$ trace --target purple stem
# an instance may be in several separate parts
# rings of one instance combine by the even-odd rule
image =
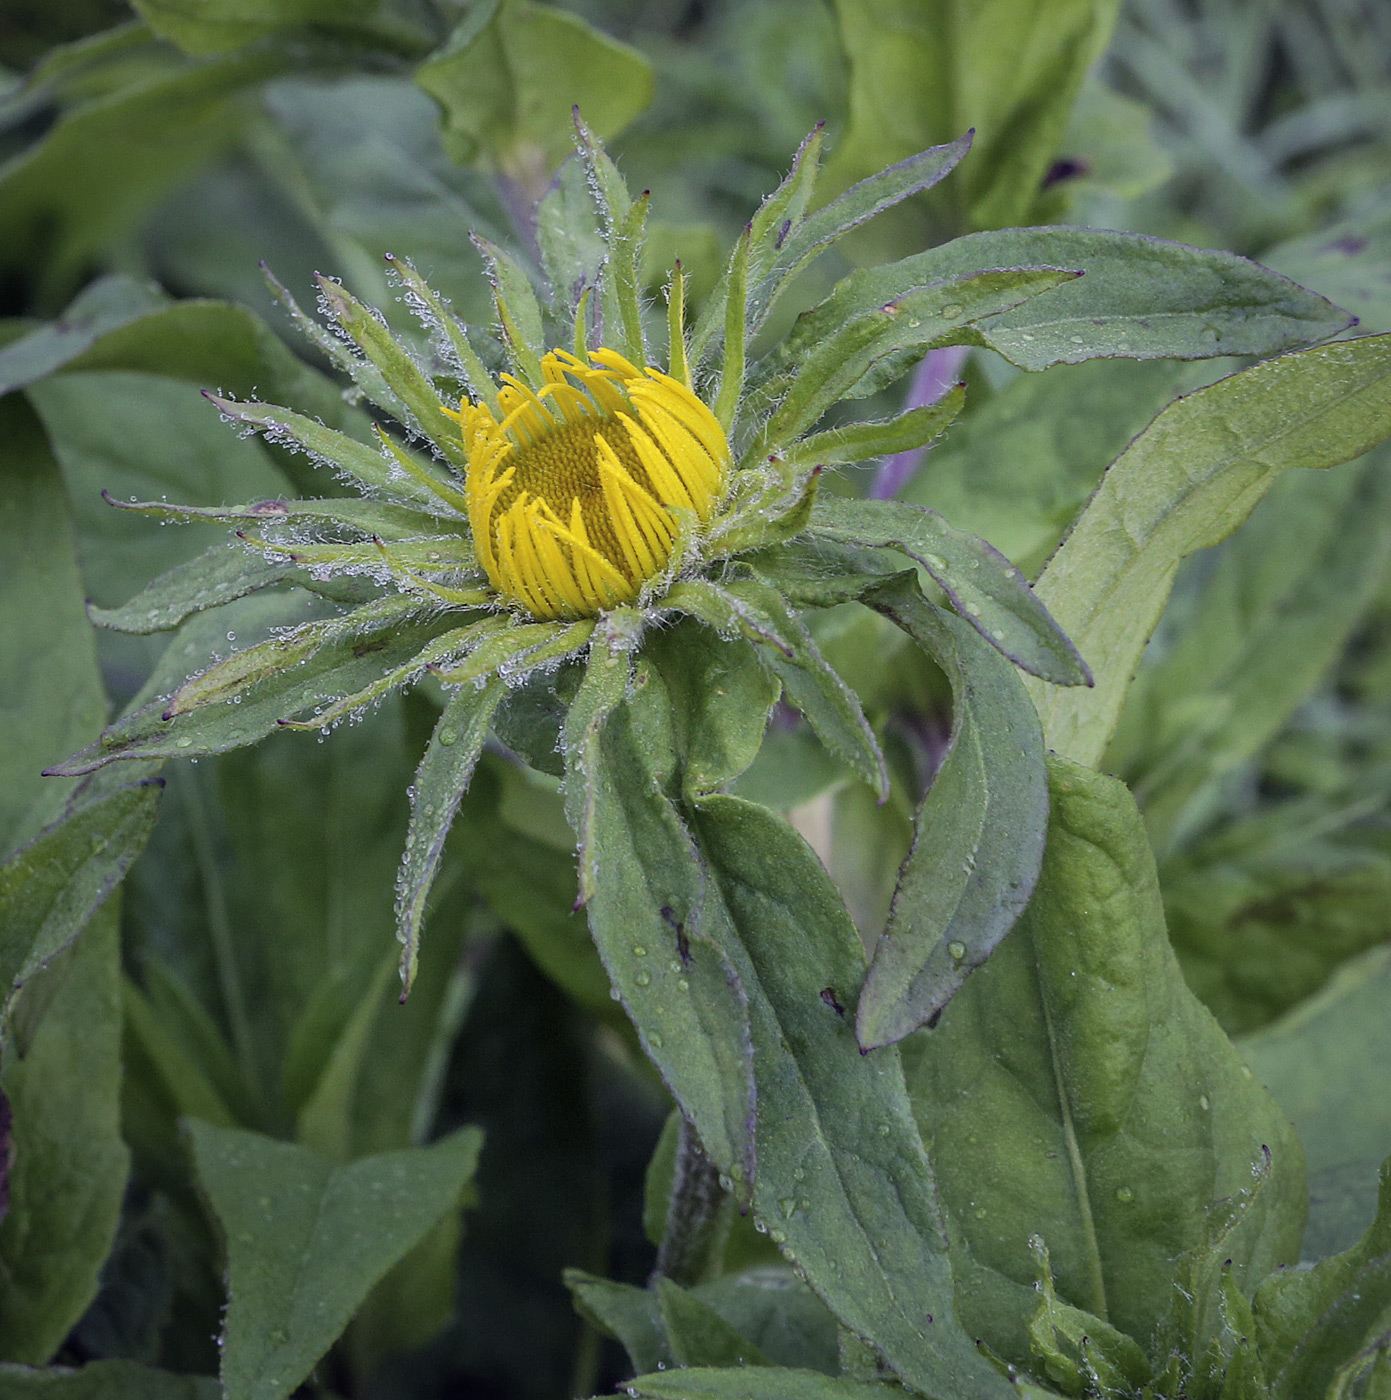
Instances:
[[[912,378],[904,406],[905,410],[928,406],[938,401],[956,382],[969,347],[951,346],[929,351],[920,362]],[[928,448],[922,447],[891,455],[882,460],[868,494],[873,500],[894,498],[909,482],[919,469]]]

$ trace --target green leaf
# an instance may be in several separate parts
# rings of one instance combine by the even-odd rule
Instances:
[[[191,1119],[189,1126],[199,1179],[225,1232],[228,1256],[228,1304],[221,1344],[224,1390],[245,1400],[282,1400],[292,1392],[344,1328],[373,1285],[454,1206],[475,1169],[483,1135],[467,1127],[425,1148],[373,1155],[339,1167],[311,1150],[238,1129],[223,1129]]]
[[[286,54],[264,49],[193,66],[155,61],[140,80],[124,83],[71,109],[40,139],[0,168],[0,257],[9,270],[41,267],[50,286],[60,288],[78,281],[85,266],[100,256],[110,242],[133,230],[157,201],[235,141],[253,109],[241,103],[245,90],[278,74],[287,62]]]
[[[787,455],[799,465],[840,465],[857,463],[878,457],[922,448],[939,437],[953,421],[964,405],[965,395],[964,385],[956,385],[934,404],[911,409],[888,421],[855,423],[809,435],[792,446]]]
[[[0,435],[6,443],[6,469],[0,479],[0,671],[0,712],[5,713],[5,742],[0,747],[0,849],[7,852],[37,835],[58,814],[73,785],[41,777],[43,768],[99,731],[107,710],[91,632],[82,613],[83,587],[62,479],[35,415],[21,397],[0,400]]]
[[[1003,655],[1033,675],[1063,685],[1086,684],[1091,678],[1080,657],[1016,568],[985,541],[949,525],[940,515],[900,501],[822,498],[813,509],[811,534],[857,545],[895,548],[919,563],[945,592],[961,617]]]
[[[597,285],[607,248],[586,169],[578,158],[564,162],[537,206],[536,231],[544,271],[549,282],[553,315],[562,322],[573,319],[582,294]]]
[[[406,666],[439,632],[439,623],[409,623],[405,618],[419,607],[409,599],[392,599],[401,605],[375,622],[336,619],[326,630],[271,641],[237,654],[203,686],[200,677],[180,688],[184,698],[180,712],[165,720],[172,701],[160,698],[117,720],[96,743],[52,770],[66,775],[87,773],[116,760],[198,756],[240,748],[278,730],[283,720],[329,698],[356,694],[395,668]]]
[[[779,695],[779,684],[758,662],[751,645],[739,638],[726,639],[691,618],[649,635],[644,651],[660,672],[670,699],[677,746],[682,762],[682,794],[691,799],[720,788],[744,774],[760,749],[771,710]]]
[[[673,1363],[674,1359],[666,1334],[657,1295],[652,1291],[599,1278],[578,1269],[565,1270],[564,1280],[572,1295],[576,1309],[592,1326],[622,1343],[634,1367],[639,1371],[665,1368]]]
[[[1172,363],[1102,359],[1075,366],[1058,366],[1041,373],[1018,375],[1001,390],[979,401],[932,450],[930,469],[921,470],[899,493],[901,498],[935,509],[955,526],[987,540],[1031,578],[1040,570],[1100,479],[1104,469],[1179,390],[1178,373]]]
[[[1375,1211],[1377,1167],[1391,1155],[1391,1108],[1383,1091],[1385,1065],[1391,1061],[1391,1030],[1384,1012],[1391,989],[1391,952],[1380,947],[1341,967],[1327,987],[1274,1024],[1237,1043],[1245,1061],[1291,1119],[1305,1145],[1310,1173],[1312,1202],[1305,1258],[1320,1258],[1350,1244],[1370,1224]]]
[[[442,856],[445,839],[483,747],[491,721],[506,687],[496,676],[480,689],[469,683],[451,691],[416,774],[411,800],[411,815],[397,891],[397,931],[401,945],[401,975],[404,990],[408,992],[414,978],[426,900]]]
[[[1370,337],[1307,350],[1262,363],[1197,392],[1165,409],[1114,463],[1065,542],[1038,580],[1035,590],[1092,668],[1097,686],[1089,691],[1046,689],[1037,681],[1026,682],[1043,718],[1046,745],[1075,761],[1096,765],[1105,750],[1144,645],[1157,622],[1182,557],[1227,537],[1243,521],[1282,469],[1331,467],[1357,457],[1391,433],[1391,337]]]
[[[1205,818],[1215,785],[1272,739],[1329,671],[1381,585],[1391,551],[1391,455],[1383,451],[1347,471],[1326,475],[1302,474],[1281,478],[1227,547],[1187,614],[1175,642],[1156,664],[1142,668],[1126,699],[1105,767],[1126,777],[1142,806],[1153,845],[1162,858]]]
[[[747,1014],[743,993],[724,953],[700,933],[704,879],[690,835],[665,791],[675,763],[670,732],[662,733],[669,709],[659,673],[649,665],[640,666],[631,699],[623,699],[630,658],[605,646],[592,651],[589,670],[565,725],[566,812],[579,845],[580,885],[592,933],[611,982],[646,1051],[699,1133],[704,1148],[723,1170],[742,1182],[752,1168],[749,1121],[753,1111]]]
[[[379,43],[387,36],[371,22],[380,18],[383,9],[378,0],[221,0],[213,7],[194,0],[133,0],[134,7],[155,32],[197,57],[222,52],[291,30],[324,30],[346,36],[373,34]]]
[[[667,1278],[658,1278],[655,1287],[663,1325],[670,1343],[673,1358],[678,1366],[724,1366],[729,1367],[766,1366],[771,1364],[758,1347],[744,1337],[711,1307]]]
[[[0,394],[8,394],[60,369],[90,349],[113,329],[161,309],[168,304],[155,285],[122,276],[105,276],[93,282],[81,292],[65,310],[60,321],[39,326],[0,349]]]
[[[785,1265],[754,1267],[737,1274],[728,1274],[692,1289],[692,1295],[707,1305],[743,1337],[756,1344],[768,1359],[770,1364],[818,1370],[833,1376],[839,1369],[836,1320],[816,1295]]]
[[[309,575],[296,565],[272,560],[231,542],[220,542],[184,564],[164,573],[122,608],[106,609],[89,604],[88,613],[94,625],[139,636],[175,629],[192,614],[230,602],[271,585],[284,582],[306,583]]]
[[[893,620],[939,663],[953,687],[951,744],[915,817],[913,843],[902,867],[889,914],[858,1002],[857,1033],[865,1049],[892,1043],[933,1020],[1008,932],[1032,896],[1042,860],[1048,819],[1048,790],[1041,730],[1016,672],[962,623],[927,604],[910,575],[868,591],[865,600]]]
[[[1340,1367],[1370,1343],[1381,1340],[1391,1316],[1391,1163],[1382,1166],[1377,1217],[1357,1245],[1306,1270],[1284,1270],[1265,1280],[1252,1301],[1258,1348],[1270,1379],[1269,1400],[1302,1400],[1302,1396],[1322,1394]]]
[[[849,66],[849,127],[828,171],[828,179],[843,183],[914,148],[970,126],[978,132],[971,157],[954,183],[931,201],[938,230],[954,231],[964,225],[994,227],[1026,220],[1062,139],[1069,114],[1085,73],[1106,47],[1117,7],[1115,0],[1013,1],[982,10],[904,0],[835,0]],[[900,241],[913,231],[921,241],[921,214],[916,225],[904,217]]]
[[[1011,934],[949,1004],[937,1029],[905,1044],[910,1092],[930,1149],[953,1240],[958,1303],[966,1326],[1006,1361],[1029,1364],[1025,1323],[1037,1305],[1029,1237],[1039,1235],[1048,1243],[1059,1299],[1099,1316],[1149,1349],[1172,1304],[1179,1255],[1205,1241],[1210,1203],[1251,1192],[1252,1169],[1271,1148],[1271,1176],[1226,1244],[1237,1282],[1246,1290],[1296,1253],[1304,1216],[1304,1168],[1299,1144],[1279,1109],[1257,1085],[1217,1025],[1186,988],[1165,937],[1155,868],[1138,810],[1124,785],[1057,758],[1050,763],[1051,819],[1042,872],[1033,900]]]
[[[855,272],[838,285],[831,297],[803,318],[808,334],[845,316],[847,309],[887,303],[929,283],[980,275],[979,268],[1067,267],[1082,275],[974,323],[977,340],[1028,371],[1108,355],[1129,358],[1203,359],[1226,355],[1270,355],[1326,338],[1352,324],[1344,311],[1278,274],[1232,253],[1199,249],[1141,235],[1100,230],[1047,228],[976,233],[885,266]]]
[[[750,290],[748,328],[752,334],[763,326],[778,298],[795,274],[808,265],[812,259],[858,227],[915,194],[931,188],[953,171],[972,146],[971,132],[911,155],[886,168],[877,160],[874,172],[804,219],[795,222],[780,242],[771,270]]]
[[[0,1392],[15,1400],[221,1400],[222,1390],[215,1378],[177,1375],[125,1360],[94,1361],[78,1370],[59,1368],[40,1370],[0,1363]]]
[[[79,806],[10,857],[0,869],[0,996],[0,1021],[13,994],[80,933],[94,913],[117,886],[149,838],[162,785],[157,779],[121,788],[98,801]]]
[[[723,634],[739,631],[759,648],[759,658],[781,682],[789,702],[801,712],[826,748],[879,794],[887,794],[888,780],[880,748],[857,697],[822,656],[802,621],[789,610],[779,593],[757,582],[735,582],[724,586],[694,579],[671,589],[663,604],[691,614]]]
[[[540,359],[545,347],[545,332],[541,307],[526,269],[511,253],[474,233],[471,239],[486,261],[494,294],[494,304],[501,330],[501,338],[510,358],[512,371],[534,387],[540,387],[542,380]]]
[[[753,1207],[774,1241],[843,1324],[872,1343],[901,1378],[922,1391],[983,1397],[1008,1394],[1007,1384],[982,1357],[956,1319],[943,1225],[937,1213],[932,1173],[917,1134],[893,1049],[862,1055],[847,1011],[864,968],[858,934],[821,863],[799,835],[767,810],[733,797],[713,795],[701,801],[691,820],[711,880],[701,921],[727,955],[748,997],[755,1089]],[[704,1123],[683,1103],[707,1143]]]
[[[572,147],[572,110],[578,106],[588,126],[603,139],[617,134],[650,103],[653,87],[652,69],[643,55],[597,30],[577,15],[523,0],[478,5],[461,21],[448,41],[418,68],[415,80],[440,103],[444,114],[444,146],[454,160],[497,168],[538,193]]]
[[[643,1400],[885,1400],[902,1392],[896,1387],[884,1385],[867,1385],[829,1377],[813,1371],[776,1368],[689,1368],[670,1373],[641,1375],[626,1384],[625,1392]],[[945,1397],[953,1393],[939,1389],[937,1393]]]
[[[27,1046],[9,1041],[0,1073],[0,1099],[7,1100],[12,1119],[7,1180],[9,1208],[0,1225],[0,1359],[36,1364],[47,1362],[97,1293],[100,1269],[114,1241],[130,1156],[120,1136],[121,1004],[117,910],[114,902],[98,913],[83,937],[57,958],[43,975],[51,998]],[[32,983],[26,998],[41,986]]]
[[[324,310],[389,386],[392,400],[382,406],[400,414],[407,427],[424,433],[457,469],[465,469],[468,463],[459,437],[457,423],[445,414],[441,397],[429,377],[404,346],[392,334],[379,314],[352,296],[337,281],[321,275],[317,279]]]
[[[801,318],[768,364],[777,376],[759,381],[745,408],[745,415],[763,411],[767,399],[777,398],[776,406],[746,458],[752,460],[790,445],[832,405],[848,397],[863,397],[895,382],[928,347],[959,342],[964,327],[1079,276],[1074,271],[1037,267],[972,272],[930,283],[924,278],[893,297],[853,298],[838,293]]]
[[[578,910],[573,840],[565,822],[560,797],[554,799],[563,841],[542,838],[513,824],[519,802],[509,801],[518,787],[532,787],[527,771],[485,760],[473,777],[468,796],[453,823],[452,846],[492,910],[519,939],[536,965],[570,997],[600,1019],[617,1019],[626,1031],[627,1025],[610,997],[608,979],[589,934],[584,916]],[[518,870],[526,870],[526,880],[516,879]]]

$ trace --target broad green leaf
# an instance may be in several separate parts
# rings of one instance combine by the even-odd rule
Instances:
[[[278,730],[282,721],[331,697],[354,695],[421,652],[439,631],[439,624],[406,622],[407,607],[375,624],[343,629],[317,647],[303,636],[292,645],[284,637],[261,645],[268,648],[236,663],[235,667],[197,691],[184,690],[186,704],[199,703],[165,720],[171,701],[161,698],[116,721],[98,742],[53,769],[60,774],[83,774],[115,760],[197,756],[240,748]]]
[[[1043,719],[1047,746],[1076,761],[1094,766],[1105,751],[1139,657],[1162,611],[1179,563],[1188,553],[1223,540],[1244,520],[1281,470],[1330,467],[1357,457],[1391,433],[1391,337],[1370,337],[1295,353],[1254,366],[1184,398],[1163,411],[1114,463],[1065,542],[1039,578],[1036,592],[1093,670],[1097,686],[1084,694],[1026,682]]]
[[[1227,823],[1163,863],[1163,888],[1171,936],[1190,985],[1232,1035],[1256,1031],[1318,991],[1342,962],[1386,941],[1391,925],[1391,842],[1364,818],[1384,807],[1391,773],[1371,769],[1346,792],[1275,804]]]
[[[698,1131],[705,1150],[732,1177],[745,1181],[753,1167],[749,1123],[754,1110],[747,1005],[726,954],[701,934],[704,879],[692,839],[665,791],[675,763],[661,676],[649,664],[640,665],[631,700],[623,700],[629,657],[598,648],[566,724],[566,812],[578,841],[581,887],[592,933],[612,985],[637,1030],[644,1049]]]
[[[640,1375],[625,1385],[625,1392],[642,1400],[883,1400],[902,1392],[897,1387],[886,1385],[868,1385],[831,1377],[812,1371],[776,1368],[689,1368],[663,1374]],[[945,1397],[967,1393],[947,1391],[936,1387],[936,1393]]]
[[[383,43],[392,26],[380,24],[383,9],[378,0],[220,0],[214,7],[194,0],[134,0],[134,7],[155,32],[196,57],[219,53],[288,31],[328,31],[344,38],[358,37]],[[412,32],[404,29],[403,39]]]
[[[120,326],[161,309],[168,304],[155,285],[120,276],[106,276],[92,283],[66,308],[59,322],[43,324],[0,349],[0,395],[21,388],[59,369],[92,348],[106,334]]]
[[[1041,731],[1016,671],[962,623],[926,603],[911,576],[870,590],[865,599],[905,630],[945,671],[954,691],[951,742],[915,818],[913,844],[903,864],[885,929],[876,944],[872,964],[858,1000],[857,1035],[867,1049],[897,1041],[937,1017],[971,972],[989,957],[1028,903],[1038,877],[1048,820],[1048,790]]]
[[[879,745],[856,696],[824,659],[801,619],[791,612],[778,592],[754,582],[737,582],[723,586],[695,579],[674,587],[663,602],[675,610],[689,613],[722,634],[739,633],[757,646],[759,658],[782,683],[788,701],[802,713],[827,749],[879,794],[887,794],[888,780]]]
[[[418,769],[411,795],[411,814],[402,866],[397,888],[397,934],[402,945],[401,974],[404,990],[409,991],[415,974],[420,935],[425,916],[425,902],[442,857],[445,839],[485,742],[494,711],[503,697],[504,682],[493,676],[481,689],[467,683],[451,691]]]
[[[95,917],[83,936],[50,965],[43,977],[54,981],[44,992],[52,996],[27,1046],[9,1041],[0,1075],[0,1093],[12,1113],[7,1181],[8,1210],[0,1224],[0,1358],[38,1365],[50,1360],[97,1292],[100,1270],[115,1237],[130,1155],[120,1136],[121,1006],[117,906],[110,902]],[[24,995],[31,996],[40,986],[36,981]]]
[[[754,1342],[774,1365],[812,1369],[834,1376],[839,1369],[835,1318],[805,1283],[784,1265],[756,1267],[695,1286],[691,1294],[710,1307],[742,1336]]]
[[[1231,253],[1199,249],[1136,234],[1060,227],[979,232],[884,266],[855,272],[841,282],[829,299],[803,317],[798,329],[815,336],[850,312],[886,303],[930,283],[982,274],[980,268],[1054,267],[1074,269],[1080,276],[973,323],[972,342],[987,345],[1021,368],[1032,370],[1104,356],[1131,358],[1204,359],[1226,355],[1270,355],[1320,340],[1347,328],[1351,319],[1337,306],[1264,267]]]
[[[712,794],[692,814],[693,828],[710,878],[701,924],[718,940],[747,994],[755,1098],[752,1206],[774,1241],[843,1324],[872,1343],[902,1380],[923,1391],[984,1397],[1009,1394],[1007,1383],[983,1358],[956,1319],[946,1241],[930,1168],[914,1125],[894,1049],[862,1055],[847,1011],[864,968],[858,934],[822,865],[799,835],[767,810],[733,797]]]
[[[0,997],[0,1020],[12,995],[80,933],[94,913],[117,886],[149,838],[162,785],[157,779],[122,788],[94,803],[79,806],[11,856],[0,869]]]
[[[565,1271],[564,1280],[572,1295],[577,1310],[596,1330],[620,1340],[634,1366],[638,1371],[664,1369],[674,1362],[656,1294],[649,1290],[600,1278],[571,1267]]]
[[[60,474],[32,409],[18,396],[0,401],[0,435],[6,443],[6,467],[0,481],[0,714],[4,715],[5,741],[0,747],[0,850],[7,852],[35,837],[59,812],[73,785],[41,777],[42,770],[101,729],[106,707],[90,628],[83,615],[84,584],[79,574],[73,529]]]
[[[82,268],[111,242],[134,228],[152,206],[196,170],[234,143],[251,109],[241,103],[243,92],[281,72],[287,58],[273,50],[259,50],[195,66],[152,64],[147,76],[84,102],[64,114],[45,135],[0,168],[0,256],[9,269],[42,266],[51,285],[59,287],[78,281]]]
[[[930,462],[900,493],[901,498],[935,509],[956,527],[987,540],[1031,578],[1041,568],[1100,479],[1103,471],[1158,411],[1174,398],[1180,386],[1174,365],[1165,361],[1135,362],[1105,359],[1020,376],[970,410],[931,451]]]
[[[379,1154],[340,1167],[308,1149],[238,1129],[223,1129],[192,1119],[190,1129],[199,1180],[225,1232],[228,1254],[228,1303],[222,1341],[222,1383],[227,1392],[247,1400],[284,1400],[342,1331],[372,1286],[454,1206],[476,1167],[482,1134],[466,1127],[426,1148]]]
[[[1216,1024],[1186,988],[1165,937],[1155,868],[1138,810],[1124,785],[1063,760],[1052,760],[1049,840],[1035,897],[1011,934],[949,1004],[938,1027],[905,1045],[910,1092],[930,1149],[953,1240],[958,1302],[967,1328],[1005,1359],[1027,1366],[1030,1352],[1024,1328],[1037,1303],[1029,1238],[1038,1234],[1048,1246],[1059,1299],[1099,1316],[1149,1350],[1174,1296],[1176,1259],[1205,1239],[1210,1204],[1251,1191],[1252,1171],[1268,1145],[1274,1161],[1268,1181],[1227,1243],[1237,1282],[1248,1291],[1274,1267],[1295,1257],[1303,1224],[1305,1190],[1302,1152],[1282,1113],[1256,1083]]]
[[[1272,739],[1333,665],[1381,585],[1391,547],[1391,454],[1381,451],[1364,463],[1335,474],[1303,474],[1282,478],[1224,550],[1216,568],[1175,626],[1176,640],[1156,664],[1142,668],[1127,697],[1106,762],[1107,769],[1124,776],[1140,801],[1153,844],[1161,858],[1203,819],[1213,786]]]
[[[766,1366],[771,1364],[758,1347],[744,1337],[713,1308],[666,1277],[657,1280],[655,1289],[662,1321],[676,1365],[684,1367],[699,1366]]]
[[[1383,1164],[1376,1218],[1359,1242],[1350,1249],[1303,1270],[1283,1270],[1264,1281],[1252,1301],[1258,1349],[1270,1380],[1269,1400],[1300,1400],[1307,1395],[1322,1395],[1340,1367],[1365,1346],[1382,1340],[1391,1319],[1391,1162]]]
[[[82,551],[83,574],[88,596],[99,606],[116,607],[128,601],[158,575],[198,554],[210,540],[206,534],[157,527],[147,518],[112,508],[109,499],[142,501],[179,500],[251,502],[288,499],[296,491],[262,444],[237,438],[190,384],[142,372],[63,372],[32,385],[27,395],[42,418],[62,470]]]
[[[618,133],[651,102],[653,78],[649,64],[637,51],[606,36],[576,15],[525,0],[505,0],[479,5],[461,21],[449,40],[417,69],[416,81],[440,103],[444,114],[444,147],[456,161],[496,168],[538,193],[572,147],[572,110],[578,106],[588,126],[603,139]]]
[[[682,762],[682,791],[686,797],[699,797],[737,779],[751,764],[762,743],[768,718],[779,691],[778,683],[758,662],[751,645],[739,639],[724,639],[692,618],[649,635],[644,650],[660,672],[671,702],[677,744]]]
[[[1117,7],[1113,0],[1052,0],[998,0],[985,7],[965,6],[946,0],[835,0],[849,66],[849,127],[826,176],[841,184],[917,147],[974,127],[976,144],[957,181],[932,198],[938,231],[955,232],[966,226],[993,227],[1025,220],[1061,143],[1071,107],[1086,72],[1107,44]],[[903,217],[899,242],[922,229]]]
[[[124,1360],[104,1360],[92,1362],[77,1370],[65,1367],[42,1370],[0,1363],[0,1392],[14,1400],[221,1400],[222,1392],[217,1380],[211,1377],[178,1375]]]
[[[475,233],[471,239],[487,263],[502,340],[510,359],[512,371],[537,388],[541,381],[540,359],[545,347],[545,335],[542,310],[527,270],[514,255]]]
[[[1351,1245],[1375,1214],[1377,1168],[1391,1153],[1391,1108],[1384,1090],[1386,1064],[1391,1063],[1391,1031],[1385,1011],[1391,987],[1391,953],[1380,947],[1343,966],[1324,990],[1272,1025],[1237,1043],[1243,1058],[1292,1120],[1305,1146],[1310,1174],[1311,1208],[1305,1258],[1320,1258]]]
[[[1065,685],[1085,684],[1090,678],[1084,663],[1035,595],[1017,568],[982,539],[955,528],[937,514],[899,501],[834,498],[820,500],[813,509],[811,535],[866,546],[895,548],[919,563],[945,592],[961,617],[1006,657],[1036,677]]]

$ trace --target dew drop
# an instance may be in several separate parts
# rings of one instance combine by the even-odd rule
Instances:
[[[953,319],[963,315],[963,308],[960,304],[950,303],[941,308],[941,316],[945,319]]]
[[[793,1179],[800,1182],[805,1180],[806,1176],[805,1169],[798,1167],[793,1170]]]
[[[646,947],[639,945],[633,945],[632,950],[633,956],[641,958],[647,956],[648,952]]]
[[[650,1044],[654,1049],[659,1050],[663,1048],[664,1044],[664,1039],[660,1034],[655,1032],[650,1034],[648,1038]]]
[[[1071,343],[1080,345],[1084,343],[1084,337],[1078,334],[1075,334],[1070,337]]]
[[[961,961],[965,956],[967,951],[964,943],[957,941],[953,941],[948,944],[948,951],[951,957],[956,961]]]
[[[620,1001],[620,992],[615,988],[611,988],[609,994],[612,1001]]]
[[[1134,1192],[1131,1188],[1122,1186],[1116,1190],[1115,1195],[1117,1201],[1121,1203],[1126,1204],[1133,1202],[1135,1198]]]
[[[981,1220],[985,1219],[987,1215],[987,1210],[983,1207],[978,1207],[974,1213],[976,1219]]]
[[[878,1132],[881,1137],[888,1137],[891,1132],[890,1126],[886,1123],[879,1125]]]
[[[689,981],[685,978],[680,978],[677,983],[678,989],[684,992],[689,990]]]
[[[1210,1108],[1210,1102],[1208,1096],[1204,1094],[1199,1097],[1199,1107],[1204,1111],[1208,1111]]]
[[[647,972],[643,971],[637,974],[634,979],[637,986],[642,987],[646,987],[650,985],[651,981],[651,976]]]
[[[783,1197],[778,1201],[784,1217],[790,1219],[796,1211],[798,1207],[798,1203],[795,1197]]]
[[[449,747],[457,743],[458,735],[457,731],[451,728],[447,728],[440,731],[438,738],[441,746]]]
[[[183,749],[192,747],[193,740],[188,737],[181,737],[176,742],[176,747]]]

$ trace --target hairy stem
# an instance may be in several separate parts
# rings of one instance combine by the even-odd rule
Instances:
[[[665,1277],[682,1286],[694,1285],[717,1271],[723,1253],[731,1222],[731,1199],[720,1185],[717,1167],[705,1152],[692,1125],[683,1117],[679,1126],[672,1186],[662,1240],[650,1282]]]

